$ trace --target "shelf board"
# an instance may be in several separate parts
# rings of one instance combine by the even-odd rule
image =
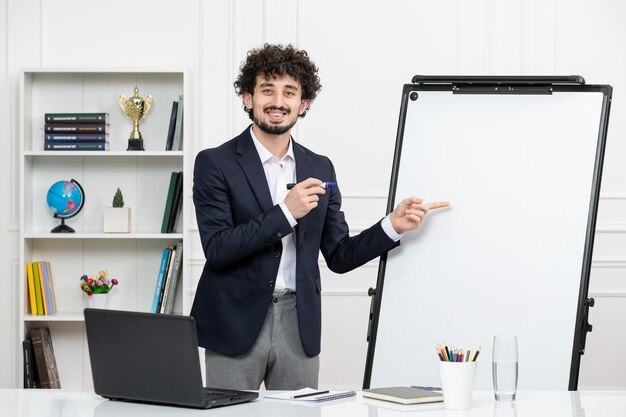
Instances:
[[[46,151],[40,150],[42,151],[24,151],[24,156],[44,156],[48,157],[52,156],[87,156],[110,157],[118,157],[122,156],[129,157],[183,157],[183,151]]]
[[[158,73],[171,74],[177,74],[182,75],[187,72],[187,69],[179,67],[160,66],[151,66],[150,68],[144,67],[102,67],[96,68],[92,67],[78,68],[68,68],[58,67],[46,68],[34,67],[24,68],[23,71],[26,75],[33,74],[53,74],[57,73],[64,74],[75,74],[86,73],[103,74],[107,75],[110,73],[119,74],[117,73],[144,74]]]
[[[53,315],[24,315],[24,322],[43,322],[41,321],[50,322],[84,322],[84,316],[82,311],[78,312],[58,312]]]
[[[102,233],[61,233],[39,232],[30,232],[24,234],[24,239],[112,239],[116,240],[123,239],[154,239],[159,240],[182,239],[184,234],[180,233]]]

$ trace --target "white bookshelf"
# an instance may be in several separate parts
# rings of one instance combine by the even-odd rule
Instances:
[[[83,308],[87,306],[87,296],[79,289],[80,277],[84,274],[91,275],[106,268],[111,278],[116,278],[121,282],[110,294],[108,308],[139,311],[150,310],[163,249],[181,240],[188,242],[190,211],[185,197],[190,191],[190,158],[189,77],[183,69],[160,70],[29,69],[21,71],[20,145],[20,183],[21,217],[20,223],[19,346],[30,327],[48,326],[51,332],[56,359],[63,388],[80,389],[93,387],[84,328]],[[108,112],[110,118],[109,151],[74,152],[70,151],[43,151],[45,112]],[[85,202],[82,212],[66,221],[77,233],[49,233],[61,220],[54,219],[46,201],[47,190],[55,181],[76,179],[84,188]],[[24,263],[33,261],[50,261],[56,298],[57,314],[49,316],[31,315]],[[128,138],[133,125],[118,105],[118,95],[132,96],[135,85],[139,87],[139,96],[152,95],[154,102],[149,114],[140,123],[145,151],[126,151]],[[160,233],[171,171],[184,171],[182,206],[174,233]],[[103,209],[110,206],[117,187],[122,190],[126,207],[131,207],[131,233],[122,234],[103,233]],[[183,151],[164,151],[168,129],[172,103],[182,93],[185,99]],[[188,314],[190,307],[190,274],[188,250],[184,250],[182,271],[176,296],[175,313]],[[18,361],[18,387],[22,382],[22,355]]]

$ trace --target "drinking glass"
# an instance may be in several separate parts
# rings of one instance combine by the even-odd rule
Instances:
[[[494,337],[492,362],[493,384],[496,401],[514,401],[516,397],[518,378],[518,354],[517,339],[515,335],[498,335]]]
[[[498,401],[494,403],[494,410],[493,417],[517,417],[516,403],[514,402]]]

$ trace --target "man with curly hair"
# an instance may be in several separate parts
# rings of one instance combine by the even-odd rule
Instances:
[[[386,217],[358,235],[351,237],[341,209],[341,199],[333,165],[327,157],[316,154],[295,141],[290,132],[300,116],[304,117],[321,88],[317,68],[305,51],[289,46],[267,44],[249,52],[234,86],[253,123],[238,136],[216,148],[200,151],[195,160],[193,194],[198,226],[206,261],[198,286],[191,313],[196,322],[199,343],[205,350],[207,386],[257,390],[263,381],[268,390],[284,390],[318,386],[321,321],[321,287],[318,257],[321,252],[330,270],[343,274],[397,246],[403,233],[417,228],[428,210],[449,205],[445,202],[427,204],[415,197],[405,199]]]

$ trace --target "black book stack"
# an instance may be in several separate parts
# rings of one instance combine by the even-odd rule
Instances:
[[[44,149],[52,151],[101,151],[108,150],[109,113],[46,113],[45,118]]]

